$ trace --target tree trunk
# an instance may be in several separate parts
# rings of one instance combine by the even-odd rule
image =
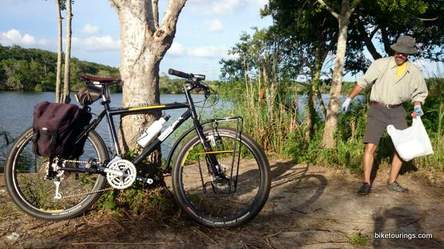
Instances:
[[[338,19],[339,25],[339,32],[337,44],[337,48],[335,64],[330,92],[330,98],[327,110],[327,114],[326,118],[322,144],[326,148],[335,148],[336,142],[334,136],[336,131],[337,125],[337,117],[339,109],[340,102],[339,98],[341,93],[342,81],[342,74],[344,65],[346,48],[348,26],[349,22],[349,18],[342,18],[342,17]]]
[[[57,60],[56,79],[55,101],[58,103],[61,99],[60,89],[61,87],[61,78],[62,58],[62,20],[60,0],[56,0],[57,12],[57,23],[58,33],[57,40],[58,38],[57,44],[58,42],[57,53]]]
[[[311,88],[310,86],[307,102],[307,110],[305,118],[306,127],[305,136],[305,140],[309,142],[312,137],[314,132],[314,124],[315,118],[317,114],[315,109],[315,105],[317,97],[317,93],[319,86],[320,77],[322,65],[324,60],[324,58],[321,53],[322,53],[321,49],[318,45],[315,49],[315,64],[311,71],[312,71],[312,77]]]
[[[323,136],[322,145],[326,148],[334,148],[336,144],[334,136],[337,128],[337,117],[339,109],[339,101],[342,85],[342,76],[344,65],[347,42],[347,34],[350,18],[354,10],[361,0],[352,0],[351,5],[349,0],[341,0],[341,10],[339,14],[337,13],[322,0],[316,0],[322,5],[338,20],[338,28],[339,28],[335,62],[330,93],[330,98],[328,106]]]
[[[158,104],[160,100],[159,91],[159,66],[163,57],[172,44],[176,29],[177,20],[181,10],[185,4],[186,0],[170,0],[161,25],[158,24],[158,12],[157,1],[137,1],[113,0],[112,2],[118,13],[120,23],[121,53],[120,74],[123,81],[123,94],[122,105],[126,107],[132,106],[149,105]],[[133,151],[137,149],[136,141],[143,131],[146,128],[156,119],[160,117],[160,113],[154,113],[151,115],[130,115],[122,117],[121,124],[120,145],[124,152]],[[160,152],[151,154],[150,161],[153,163],[160,163]]]
[[[69,103],[70,101],[70,67],[71,47],[71,43],[72,29],[71,31],[72,23],[72,1],[70,0],[66,0],[66,14],[67,20],[66,25],[66,47],[64,64],[64,82],[63,97],[62,101],[65,103]]]

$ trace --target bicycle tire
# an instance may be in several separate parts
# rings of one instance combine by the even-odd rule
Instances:
[[[32,127],[23,133],[12,147],[9,153],[5,166],[5,181],[7,190],[14,203],[26,213],[34,217],[41,219],[54,221],[72,218],[80,215],[84,213],[97,201],[101,194],[101,192],[94,192],[103,188],[106,182],[104,176],[97,174],[97,178],[93,186],[92,193],[88,193],[85,198],[80,201],[77,205],[65,210],[54,212],[48,212],[32,205],[23,195],[21,188],[18,185],[18,174],[15,170],[16,161],[22,151],[32,139],[33,132]],[[89,131],[87,142],[90,141],[98,154],[98,160],[105,161],[109,159],[108,151],[101,137],[94,131]]]
[[[202,225],[210,227],[233,227],[238,226],[247,222],[254,218],[260,211],[265,204],[268,198],[271,186],[271,179],[269,163],[265,154],[259,145],[251,138],[244,134],[239,135],[235,130],[222,128],[217,131],[218,135],[238,140],[243,145],[247,147],[252,152],[257,163],[260,173],[260,183],[256,194],[253,201],[249,205],[245,212],[241,213],[235,217],[228,219],[225,217],[210,217],[201,215],[195,206],[185,192],[183,181],[183,166],[185,158],[194,145],[201,143],[200,139],[197,134],[188,141],[181,149],[177,155],[172,171],[172,181],[173,193],[177,202],[186,213],[191,216],[192,219]],[[203,132],[206,136],[212,134],[210,129]]]

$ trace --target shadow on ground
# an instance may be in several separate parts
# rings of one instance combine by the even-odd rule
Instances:
[[[241,227],[229,229],[212,229],[200,226],[189,219],[187,215],[179,211],[170,217],[135,217],[123,214],[119,216],[103,214],[96,210],[76,219],[54,223],[36,220],[25,215],[18,211],[3,193],[0,201],[9,204],[2,206],[12,211],[0,220],[0,247],[57,248],[65,247],[84,248],[354,248],[358,246],[362,248],[442,248],[444,237],[444,207],[442,190],[406,178],[405,184],[413,187],[411,193],[406,195],[389,193],[383,186],[384,179],[376,180],[373,193],[365,198],[358,198],[355,193],[360,181],[358,177],[337,170],[306,165],[296,165],[290,161],[272,162],[272,188],[269,199],[260,214],[252,221]],[[374,239],[374,234],[379,232],[406,233],[433,233],[433,239]],[[6,238],[15,232],[20,236],[16,241]]]

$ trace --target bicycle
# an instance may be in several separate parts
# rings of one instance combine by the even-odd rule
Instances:
[[[103,110],[90,123],[78,139],[87,136],[83,154],[78,158],[57,158],[50,160],[32,153],[31,142],[33,133],[32,128],[27,130],[17,139],[8,156],[5,166],[5,177],[7,190],[12,199],[23,211],[32,216],[48,220],[60,220],[76,217],[86,212],[98,199],[103,192],[112,189],[125,189],[131,187],[135,181],[147,186],[151,185],[157,180],[145,172],[139,164],[188,119],[192,119],[193,126],[178,137],[171,149],[166,164],[171,167],[172,191],[179,206],[197,222],[210,227],[228,227],[237,226],[254,218],[261,210],[269,196],[271,180],[269,162],[261,147],[251,138],[242,132],[242,117],[214,118],[204,122],[200,122],[191,93],[195,90],[203,91],[206,100],[210,94],[210,88],[203,82],[205,75],[190,74],[170,69],[169,74],[185,79],[184,90],[186,102],[137,107],[117,108],[110,107],[111,100],[109,87],[117,82],[115,79],[83,75],[82,79],[88,88],[100,89],[100,97]],[[125,159],[117,142],[117,133],[112,117],[116,115],[126,115],[143,114],[172,109],[186,109],[178,119],[160,133],[157,138],[142,148],[140,153],[132,159]],[[110,137],[115,150],[112,158],[105,143],[95,129],[106,116]],[[220,123],[234,121],[236,128],[220,128]],[[52,177],[48,177],[48,172],[53,172]]]

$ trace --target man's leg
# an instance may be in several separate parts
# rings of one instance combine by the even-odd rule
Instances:
[[[388,185],[389,190],[397,192],[407,192],[408,190],[409,189],[403,187],[396,182],[400,170],[402,165],[402,161],[396,151],[395,150],[392,161],[392,165],[389,178]],[[400,108],[391,109],[391,119],[392,117],[391,123],[398,129],[404,129],[408,127],[407,125],[406,118],[405,120],[406,113],[403,107],[398,107]]]
[[[372,143],[367,143],[366,145],[365,143],[364,160],[363,166],[364,174],[364,182],[370,184],[371,184],[370,180],[371,176],[371,173],[375,155],[376,153],[377,145]]]
[[[392,164],[390,172],[389,183],[391,183],[395,182],[397,178],[402,165],[402,161],[399,156],[395,151],[393,156],[392,163]]]

